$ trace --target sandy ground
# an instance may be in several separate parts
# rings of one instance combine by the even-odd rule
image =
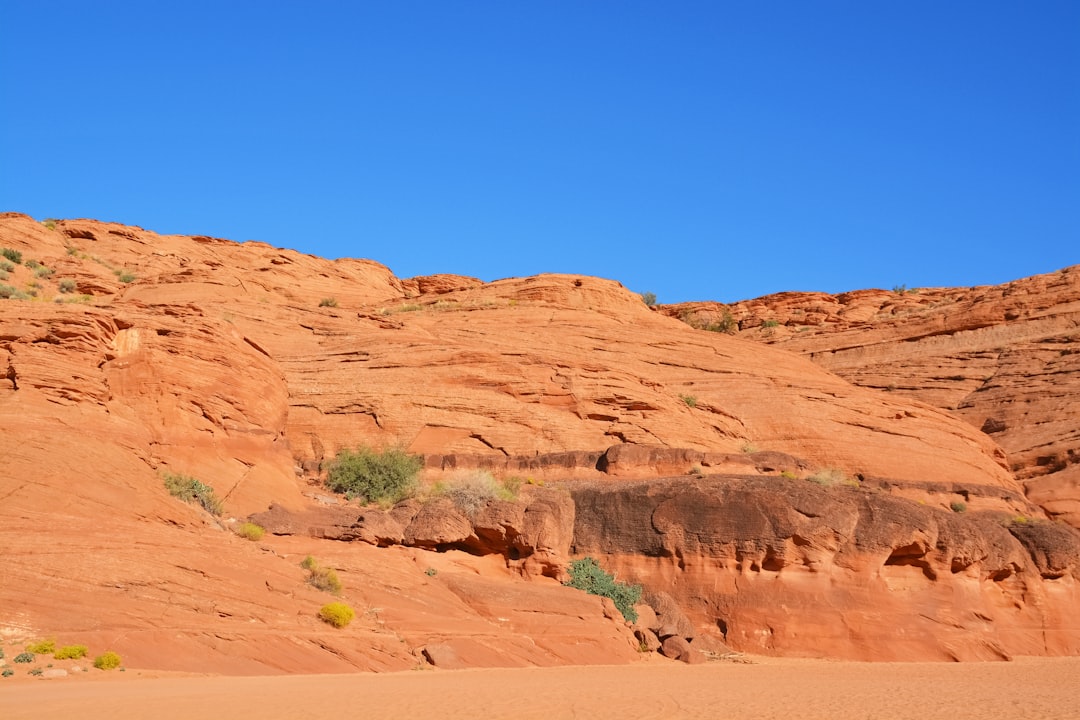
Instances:
[[[0,718],[7,720],[47,717],[188,719],[215,717],[294,720],[330,718],[501,718],[557,720],[561,718],[674,718],[820,720],[1001,719],[1080,719],[1080,658],[1021,659],[1008,663],[859,663],[758,658],[751,664],[719,662],[694,667],[665,662],[645,662],[629,666],[577,667],[451,671],[426,670],[400,673],[261,677],[161,676],[136,671],[82,678],[36,679],[0,684]]]

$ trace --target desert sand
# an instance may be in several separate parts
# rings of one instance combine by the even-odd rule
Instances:
[[[1022,658],[1012,662],[964,663],[868,663],[756,658],[747,663],[717,662],[692,667],[656,658],[627,666],[569,667],[448,671],[428,670],[381,674],[303,675],[268,677],[180,676],[129,670],[124,674],[19,681],[0,685],[0,716],[6,719],[75,716],[85,719],[150,717],[161,720],[213,717],[297,720],[303,718],[543,718],[700,718],[742,720],[788,719],[817,720],[995,719],[1072,719],[1080,717],[1080,696],[1075,692],[1080,658]]]

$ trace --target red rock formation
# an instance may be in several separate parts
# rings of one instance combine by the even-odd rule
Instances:
[[[484,284],[458,276],[400,281],[378,263],[348,259],[329,261],[257,243],[171,236],[90,220],[60,221],[52,230],[22,215],[0,215],[0,243],[42,263],[53,275],[20,264],[6,281],[29,297],[0,301],[0,454],[6,461],[0,493],[1,552],[9,561],[0,590],[0,629],[6,633],[76,635],[108,642],[143,666],[247,672],[401,668],[426,659],[446,665],[622,661],[635,657],[638,642],[607,605],[553,581],[570,540],[568,518],[557,501],[545,508],[489,506],[477,517],[462,517],[444,503],[407,503],[388,512],[339,508],[320,486],[319,464],[343,447],[400,444],[426,457],[428,481],[463,468],[486,467],[535,479],[633,479],[683,472],[808,476],[819,470],[941,509],[965,493],[974,510],[1033,514],[993,440],[927,403],[857,387],[789,352],[713,333],[701,333],[650,309],[616,283],[592,278],[550,275]],[[168,496],[159,476],[164,471],[193,475],[213,487],[234,518],[265,511],[306,531],[250,544],[222,531],[230,526]],[[337,569],[360,616],[352,627],[330,636],[314,615],[324,595],[304,584],[298,560],[310,552]],[[1072,583],[1071,544],[1021,551],[1063,571],[1054,588]],[[1056,616],[1025,609],[1018,621],[1055,629]],[[613,527],[607,548],[621,564],[638,551],[616,552],[625,532]],[[1004,615],[994,615],[993,638],[1016,630]],[[852,607],[869,608],[879,597],[853,593]],[[804,653],[811,644],[791,639],[774,647]],[[672,592],[682,603],[714,602],[706,597]],[[1072,647],[1065,641],[1032,649],[1056,653]],[[535,591],[537,613],[520,609]],[[870,625],[865,637],[880,638],[885,629]],[[682,586],[678,575],[655,576]]]
[[[1008,658],[1013,655],[1080,653],[1080,633],[1071,619],[1076,607],[1076,572],[1080,562],[1080,533],[1066,525],[984,510],[956,513],[866,489],[840,485],[829,487],[783,478],[685,478],[666,481],[583,484],[573,490],[578,509],[573,550],[599,558],[623,580],[667,589],[704,634],[718,634],[735,650],[755,653],[818,656],[866,660],[979,660]],[[695,637],[687,628],[673,627],[661,636]]]
[[[834,296],[821,293],[783,293],[722,307],[712,302],[664,307],[664,312],[700,324],[717,322],[728,313],[737,336],[763,341],[807,356],[822,366],[857,385],[923,401],[946,410],[986,433],[1007,451],[1011,469],[1024,486],[1029,498],[1050,513],[1080,528],[1080,310],[1080,265],[1002,285],[971,288],[855,291]]]

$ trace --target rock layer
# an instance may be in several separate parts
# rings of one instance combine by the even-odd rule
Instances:
[[[707,302],[665,307],[664,312],[698,325],[725,323],[735,335],[768,343],[806,356],[854,384],[922,401],[946,410],[992,437],[1008,454],[1010,466],[1031,499],[1050,513],[1080,528],[1080,265],[1052,273],[1018,280],[999,286],[852,291],[838,295],[819,293],[782,293],[726,306]]]

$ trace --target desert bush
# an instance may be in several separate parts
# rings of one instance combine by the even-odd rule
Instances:
[[[830,486],[843,483],[847,480],[847,476],[843,471],[836,468],[823,468],[807,477],[806,479],[816,484],[824,486]]]
[[[692,395],[688,395],[680,394],[679,397],[685,405],[691,408],[695,408],[697,405],[697,398]]]
[[[959,501],[955,501],[950,503],[950,509],[955,513],[961,513],[966,512],[967,506],[965,502]]]
[[[634,606],[640,599],[642,590],[640,586],[619,582],[610,574],[603,570],[592,557],[585,558],[571,562],[569,569],[570,579],[565,585],[596,595],[610,598],[627,621],[636,622],[638,616]]]
[[[395,501],[405,498],[413,492],[417,475],[422,467],[422,460],[419,456],[411,455],[400,449],[389,449],[379,452],[363,447],[354,451],[342,450],[328,463],[326,485],[332,491],[345,494],[350,499],[359,498],[366,502]]]
[[[88,647],[84,645],[70,645],[59,648],[54,654],[54,659],[60,660],[69,659],[78,659],[86,656],[88,652]]]
[[[78,288],[74,279],[61,279],[58,285],[60,293],[72,293]]]
[[[0,299],[14,299],[21,300],[26,299],[29,297],[27,293],[9,285],[0,285]]]
[[[713,321],[702,320],[699,317],[688,312],[684,312],[680,317],[682,321],[696,329],[729,334],[734,334],[738,329],[738,325],[729,310],[725,310],[719,320]]]
[[[127,284],[132,282],[137,278],[134,274],[126,270],[118,271],[117,276],[120,282]]]
[[[319,611],[318,617],[325,622],[337,628],[342,628],[348,625],[355,617],[355,611],[347,604],[340,602],[334,602],[323,606]]]
[[[34,654],[30,652],[22,652],[17,655],[13,658],[13,662],[21,664],[28,664],[34,662],[35,658]]]
[[[9,273],[14,271],[15,267],[11,262],[5,260],[0,262],[0,270],[2,270]]]
[[[114,669],[120,666],[122,661],[120,655],[112,651],[108,651],[95,658],[93,664],[96,669],[107,670]]]
[[[174,474],[166,472],[163,476],[164,485],[170,494],[179,499],[192,504],[198,504],[213,515],[222,515],[222,502],[215,497],[213,488],[192,477],[179,474]]]
[[[471,517],[491,500],[497,499],[510,501],[515,499],[516,491],[497,481],[488,471],[474,471],[437,484],[433,487],[432,494],[448,498],[467,515]]]
[[[774,328],[780,325],[779,320],[770,319],[763,322],[762,325],[763,328]]]
[[[342,585],[335,570],[331,568],[326,568],[322,566],[309,554],[301,563],[301,567],[309,571],[308,583],[319,589],[336,595],[342,591]]]
[[[318,567],[311,570],[308,582],[318,589],[335,594],[341,593],[342,585],[335,570],[331,568]]]
[[[54,653],[56,649],[55,644],[55,640],[51,639],[47,639],[26,645],[26,651],[35,654],[50,654]]]
[[[265,533],[264,528],[252,522],[245,522],[238,525],[235,531],[238,536],[251,541],[257,541],[262,539]]]
[[[654,307],[657,303],[657,298],[655,293],[651,292],[640,293],[643,302],[649,307]]]
[[[324,298],[319,302],[319,307],[329,307],[334,308],[338,307],[338,301],[332,297]]]
[[[780,476],[786,479],[797,479],[797,475],[792,471],[788,470],[785,470],[780,473]]]
[[[34,273],[36,278],[46,279],[51,278],[55,271],[53,269],[42,266],[36,268]]]
[[[5,668],[1,673],[0,671],[0,677],[9,677],[14,675],[14,671],[13,670],[9,668]]]
[[[47,218],[42,221],[42,223],[45,227],[51,230],[56,228],[57,219],[53,218]]]
[[[22,252],[9,248],[1,248],[0,253],[5,258],[16,265],[22,264]]]

